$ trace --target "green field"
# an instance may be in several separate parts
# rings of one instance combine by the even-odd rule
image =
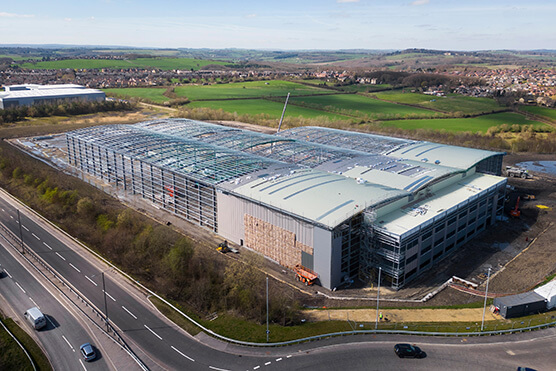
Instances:
[[[337,94],[332,95],[305,97],[296,98],[291,100],[292,104],[298,104],[307,106],[313,108],[327,110],[351,115],[360,117],[367,115],[370,117],[389,117],[393,118],[397,117],[402,118],[409,115],[428,116],[439,114],[429,110],[401,105],[382,101],[366,97],[361,95],[349,94]]]
[[[263,99],[244,99],[240,100],[214,101],[199,101],[193,102],[187,105],[188,108],[192,108],[207,107],[213,109],[221,109],[227,112],[236,113],[239,115],[248,114],[250,115],[265,114],[272,118],[280,119],[283,108],[283,103],[276,102]],[[318,110],[290,105],[289,103],[286,113],[286,117],[297,117],[301,116],[305,118],[326,117],[332,120],[348,120],[352,119],[349,117]]]
[[[121,98],[145,98],[150,100],[156,103],[163,104],[163,103],[171,100],[171,99],[163,95],[166,90],[165,88],[110,88],[108,89],[101,89],[106,93],[117,96]]]
[[[534,106],[521,106],[520,109],[521,111],[525,111],[536,115],[543,116],[552,120],[556,120],[556,109],[542,107]]]
[[[292,95],[329,94],[330,90],[307,86],[299,83],[277,80],[271,81],[258,81],[238,83],[221,84],[217,84],[205,86],[199,85],[180,86],[175,88],[176,95],[182,97],[186,97],[193,101],[203,99],[211,100],[237,98],[249,98],[277,96],[286,96],[288,92]]]
[[[226,62],[205,60],[186,58],[139,58],[130,60],[90,59],[73,59],[54,61],[48,61],[32,63],[23,63],[20,67],[28,69],[91,69],[114,68],[155,68],[165,70],[179,69],[186,70],[192,69],[197,70],[204,66],[212,64],[221,65],[226,65]]]
[[[512,125],[532,125],[538,128],[551,128],[547,125],[536,121],[526,120],[524,116],[516,113],[499,113],[470,118],[436,119],[404,120],[395,120],[381,122],[385,126],[392,126],[408,130],[415,129],[443,130],[451,132],[477,132],[486,133],[488,128],[505,124]]]
[[[350,92],[371,92],[379,90],[387,89],[391,88],[391,85],[387,84],[377,84],[373,85],[367,84],[353,84],[355,85],[350,85],[338,86],[337,89]]]
[[[402,103],[419,105],[425,108],[429,108],[447,112],[461,112],[465,114],[475,114],[486,113],[501,109],[494,99],[469,97],[460,95],[451,95],[444,97],[439,97],[416,93],[407,92],[403,94],[401,90],[388,91],[378,92],[374,94],[380,99]]]

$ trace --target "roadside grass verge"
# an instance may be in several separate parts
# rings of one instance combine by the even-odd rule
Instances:
[[[150,296],[149,299],[163,315],[190,334],[194,336],[201,332],[201,329],[188,320],[161,300],[154,296]],[[175,302],[168,300],[170,302],[176,307],[189,316],[197,321],[200,321],[197,315],[192,313]]]
[[[0,369],[5,370],[33,370],[29,360],[21,348],[4,329],[0,326]],[[25,348],[31,357],[38,370],[53,370],[48,359],[36,342],[21,328],[11,319],[2,318],[0,319],[9,330]]]
[[[383,121],[382,125],[388,127],[396,127],[405,130],[423,129],[450,132],[479,132],[485,134],[489,128],[500,126],[505,124],[510,126],[515,125],[530,125],[539,130],[551,130],[550,126],[537,121],[527,120],[523,115],[505,112],[470,118],[423,119],[411,120],[413,119]]]

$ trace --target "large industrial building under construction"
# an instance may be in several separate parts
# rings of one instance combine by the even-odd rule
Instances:
[[[396,289],[410,282],[494,223],[503,208],[506,179],[501,177],[502,153],[317,127],[299,127],[271,135],[185,119],[164,119],[131,125],[97,126],[66,133],[69,162],[78,169],[99,177],[176,215],[213,231],[227,239],[260,253],[284,266],[291,268],[299,264],[315,271],[322,286],[333,289],[353,279],[371,280],[380,266],[384,283]]]

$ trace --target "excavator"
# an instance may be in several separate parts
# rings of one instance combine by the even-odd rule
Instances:
[[[521,212],[519,208],[520,197],[518,195],[517,199],[516,204],[514,208],[515,209],[510,210],[509,215],[515,218],[519,218],[521,214]]]

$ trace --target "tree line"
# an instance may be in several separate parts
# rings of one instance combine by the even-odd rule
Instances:
[[[21,121],[28,117],[43,117],[86,114],[101,112],[118,111],[129,111],[135,109],[135,104],[131,102],[118,100],[107,100],[99,102],[69,101],[63,101],[52,104],[41,104],[29,106],[19,106],[0,110],[0,124]]]
[[[0,142],[0,185],[115,264],[146,286],[175,302],[190,313],[201,318],[213,312],[224,312],[261,323],[266,321],[265,276],[258,268],[264,264],[264,258],[253,254],[246,254],[244,263],[216,253],[215,246],[202,246],[204,242],[197,242],[126,207],[105,193],[73,177],[59,172],[19,151],[5,142]],[[299,318],[298,304],[286,294],[286,289],[282,284],[271,280],[270,311],[270,320],[275,323],[286,325],[297,323]]]

